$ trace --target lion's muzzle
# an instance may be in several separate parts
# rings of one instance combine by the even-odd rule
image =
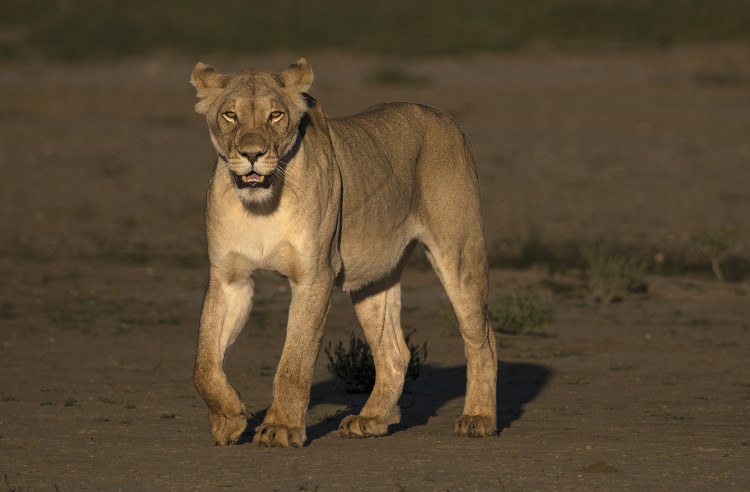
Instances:
[[[235,184],[238,189],[253,188],[262,188],[267,189],[272,185],[273,179],[273,175],[265,175],[259,174],[254,171],[240,176],[232,171],[230,171]]]

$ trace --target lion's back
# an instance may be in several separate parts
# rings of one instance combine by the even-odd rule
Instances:
[[[403,153],[425,144],[426,139],[433,135],[452,136],[463,135],[454,120],[446,113],[436,108],[415,103],[401,102],[391,102],[374,105],[354,115],[328,120],[335,150],[343,150],[348,157],[357,154],[364,148],[380,151],[390,150],[394,154],[398,152]]]
[[[377,174],[384,171],[383,164],[391,172],[404,173],[413,172],[418,162],[433,161],[428,163],[431,167],[440,165],[440,155],[447,156],[455,155],[456,151],[461,152],[466,156],[465,164],[473,168],[474,164],[473,151],[464,134],[452,117],[440,109],[416,103],[400,102],[393,102],[374,105],[352,116],[327,119],[334,149],[344,173],[349,169],[359,172],[369,169]],[[426,159],[426,154],[434,154],[437,159]],[[453,166],[462,164],[454,161],[449,164]]]

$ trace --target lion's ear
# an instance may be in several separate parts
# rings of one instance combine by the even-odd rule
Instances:
[[[207,89],[223,88],[225,85],[225,77],[216,71],[212,66],[199,62],[198,62],[193,70],[190,81],[193,86],[199,91]]]
[[[197,95],[200,100],[196,105],[195,108],[198,113],[205,113],[212,95],[216,93],[216,90],[224,88],[226,84],[226,78],[212,67],[199,61],[195,67],[191,75],[190,82],[196,89]]]
[[[302,57],[297,61],[281,73],[281,80],[284,87],[294,88],[299,92],[307,92],[313,81],[314,75],[312,70],[306,58]]]

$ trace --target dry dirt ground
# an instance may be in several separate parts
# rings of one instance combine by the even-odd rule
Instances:
[[[601,309],[591,298],[580,270],[498,269],[491,271],[492,296],[524,287],[540,295],[556,312],[541,336],[499,335],[499,435],[483,439],[454,438],[451,423],[461,410],[464,376],[462,343],[445,316],[445,298],[432,272],[415,268],[405,272],[403,323],[415,342],[428,341],[427,366],[402,399],[403,419],[385,438],[345,441],[334,434],[339,420],[362,404],[363,396],[343,394],[320,357],[308,417],[308,445],[302,449],[260,449],[247,442],[227,448],[211,445],[205,407],[190,383],[201,299],[207,275],[202,217],[203,198],[214,155],[202,119],[191,111],[195,96],[187,81],[194,60],[161,54],[150,58],[93,65],[13,64],[0,69],[0,490],[547,490],[748,490],[750,486],[750,285],[745,281],[718,283],[709,272],[648,276],[648,291]],[[325,53],[306,54],[318,76],[312,91],[330,116],[344,115],[383,100],[414,100],[438,106],[453,114],[473,141],[478,155],[489,243],[498,251],[515,251],[531,232],[551,245],[605,238],[619,243],[642,244],[667,256],[686,249],[691,233],[706,227],[731,227],[740,233],[737,254],[748,257],[750,204],[750,53],[745,46],[676,48],[655,52],[564,54],[543,52],[412,61]],[[273,373],[282,347],[289,291],[281,278],[262,277],[252,319],[228,355],[226,369],[257,422],[271,402]],[[335,295],[324,346],[359,330],[345,294]],[[300,53],[204,60],[226,71],[257,65],[281,70]]]

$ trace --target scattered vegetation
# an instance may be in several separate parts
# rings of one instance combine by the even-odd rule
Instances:
[[[744,86],[750,84],[750,77],[744,74],[737,67],[728,67],[724,69],[709,71],[708,70],[696,71],[693,75],[693,79],[696,84],[706,86]]]
[[[731,245],[725,252],[716,256],[725,281],[740,281],[750,275],[750,259],[733,253],[739,243],[736,229],[705,230],[693,235],[694,239],[675,245],[668,249],[651,244],[632,244],[609,242],[582,243],[571,240],[560,242],[546,239],[538,229],[532,225],[517,235],[518,239],[508,239],[491,244],[488,253],[491,268],[509,268],[522,270],[532,268],[541,268],[552,274],[576,270],[591,270],[591,259],[598,265],[609,256],[610,262],[619,257],[620,267],[635,273],[642,271],[641,276],[647,272],[663,275],[675,275],[694,274],[705,270],[705,261],[710,260],[709,252]],[[548,279],[546,286],[557,293],[570,297],[575,295],[576,285],[560,285]],[[629,288],[637,290],[646,286],[642,281]],[[617,294],[615,300],[623,294]]]
[[[49,249],[37,244],[29,244],[24,241],[16,239],[14,240],[7,240],[0,244],[0,257],[11,259],[15,262],[20,263],[27,263],[46,264],[52,262],[56,256]],[[0,21],[0,29],[2,29],[2,25]]]
[[[539,328],[554,319],[554,312],[550,307],[541,302],[536,295],[519,288],[512,293],[497,297],[490,302],[488,308],[488,316],[493,323],[496,331],[509,334],[519,334],[524,333],[539,334]]]
[[[607,304],[620,298],[630,292],[642,290],[645,286],[644,279],[646,271],[646,262],[635,255],[620,251],[612,245],[607,243],[598,243],[598,244],[582,247],[581,254],[586,263],[585,273],[589,289],[602,304]]]
[[[25,0],[0,2],[0,26],[5,33],[0,40],[0,58],[40,55],[50,58],[74,60],[131,56],[164,49],[195,55],[219,52],[309,51],[328,49],[408,55],[507,51],[524,47],[539,41],[555,46],[576,48],[604,45],[661,46],[672,44],[750,40],[750,4],[745,0],[716,0],[709,2],[677,0],[569,0],[545,1],[483,0],[412,2],[389,0],[373,3],[350,2],[343,0],[264,2],[225,2],[219,10],[213,4],[194,0],[133,0],[126,3],[109,0]],[[204,25],[227,25],[232,19],[268,19],[276,27],[272,30],[204,29]]]
[[[713,230],[707,229],[694,233],[691,237],[691,244],[695,253],[701,257],[709,260],[711,265],[712,270],[717,280],[723,282],[725,277],[720,264],[736,246],[738,242],[739,235],[736,230],[727,228]]]
[[[95,325],[95,318],[91,310],[84,307],[79,309],[71,304],[65,305],[60,305],[58,310],[52,311],[51,316],[54,323],[60,329],[68,331],[78,331],[84,334],[92,334],[92,329]]]
[[[328,368],[331,373],[342,380],[344,384],[344,388],[347,393],[366,393],[371,391],[375,382],[375,368],[371,350],[367,343],[352,333],[350,337],[349,348],[344,347],[343,342],[339,342],[335,347],[332,343],[324,350],[329,360]],[[405,335],[405,341],[411,353],[410,361],[407,368],[405,386],[418,377],[427,356],[427,343],[417,346],[410,344],[410,336],[415,332],[413,331]]]
[[[329,360],[328,368],[331,373],[343,380],[346,393],[365,393],[372,389],[375,379],[375,368],[370,349],[367,343],[352,333],[350,337],[349,349],[347,350],[341,341],[332,349],[332,343],[324,350]]]
[[[565,271],[572,268],[579,268],[581,264],[580,249],[578,245],[571,241],[561,243],[547,241],[538,228],[532,225],[524,233],[518,234],[522,239],[518,241],[503,241],[495,243],[489,250],[489,262],[491,267],[498,268],[504,268],[525,269],[535,267],[543,268],[552,273]]]

